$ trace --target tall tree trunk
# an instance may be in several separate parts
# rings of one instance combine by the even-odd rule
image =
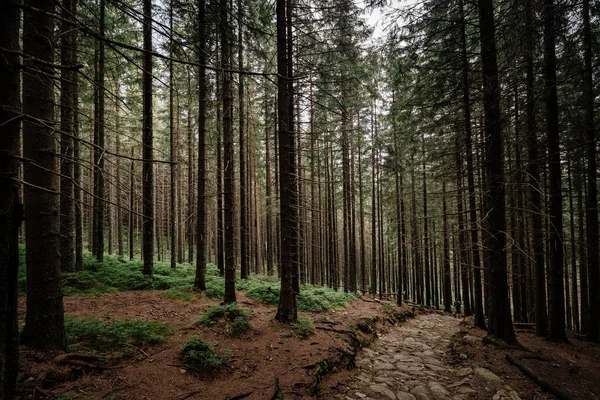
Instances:
[[[546,114],[548,149],[549,179],[549,269],[550,280],[549,305],[549,320],[548,339],[555,341],[566,341],[565,320],[564,276],[563,266],[564,258],[563,246],[562,195],[559,136],[557,86],[555,44],[556,33],[555,29],[556,7],[553,0],[545,0],[544,5],[544,76],[546,95]],[[594,210],[598,207],[594,203]],[[595,147],[593,154],[595,158]]]
[[[61,138],[60,183],[61,196],[60,201],[60,235],[61,271],[70,272],[75,271],[74,248],[74,231],[75,225],[74,216],[74,191],[73,176],[74,162],[73,158],[74,130],[73,121],[75,104],[77,100],[75,96],[74,84],[76,77],[76,73],[73,69],[68,68],[61,70],[61,97],[60,101]],[[61,14],[64,19],[61,22],[61,64],[65,66],[75,66],[75,47],[76,31],[70,21],[74,0],[64,0]]]
[[[134,255],[134,243],[135,221],[134,207],[135,203],[135,164],[133,159],[134,157],[134,149],[132,146],[131,152],[130,175],[129,207],[128,218],[128,235],[129,255],[129,259],[133,261]]]
[[[244,78],[242,74],[239,75],[238,96],[238,115],[239,137],[239,155],[240,203],[240,269],[242,279],[247,279],[249,276],[248,237],[248,214],[247,216],[248,191],[246,153],[246,135],[247,131],[245,127]],[[242,21],[243,15],[242,2],[238,2],[238,68],[241,72],[244,67],[243,50],[244,52],[243,41],[243,29]]]
[[[458,252],[457,259],[460,270],[462,293],[461,297],[463,306],[464,316],[471,316],[472,312],[469,293],[468,262],[469,258],[465,250],[466,245],[468,240],[465,225],[463,190],[463,174],[462,169],[463,163],[461,155],[461,140],[457,135],[456,140],[456,146],[455,155],[456,159],[457,187],[457,222]]]
[[[295,160],[294,127],[290,113],[293,111],[293,104],[291,88],[291,76],[289,67],[292,61],[290,30],[287,25],[292,23],[289,17],[290,0],[276,0],[277,31],[277,57],[278,87],[279,157],[280,185],[281,245],[281,280],[280,299],[276,319],[282,322],[289,323],[297,320],[296,296],[293,282],[294,276],[296,253],[298,249],[297,245],[298,225],[296,209],[298,203],[297,198],[297,185],[295,172]]]
[[[0,6],[0,35],[3,39],[3,46],[14,54],[0,52],[0,128],[0,208],[0,271],[0,399],[13,399],[16,394],[17,377],[19,369],[18,300],[17,295],[18,289],[19,250],[18,252],[19,228],[23,219],[23,207],[19,193],[19,161],[21,136],[20,131],[20,118],[15,118],[21,114],[20,86],[20,60],[17,54],[20,50],[19,33],[21,15],[17,0],[2,2]]]
[[[578,289],[577,280],[577,255],[576,246],[575,223],[574,219],[575,213],[573,202],[574,195],[572,187],[572,180],[573,182],[571,167],[571,163],[569,160],[570,156],[567,156],[568,189],[569,207],[570,231],[571,270],[572,274],[571,278],[572,288],[572,305],[574,328],[574,332],[579,333],[580,331],[579,316]]]
[[[539,165],[540,163],[538,150],[537,127],[535,118],[534,71],[534,35],[535,35],[531,0],[527,0],[525,13],[526,27],[526,47],[525,54],[527,97],[526,101],[527,125],[527,145],[528,157],[527,174],[529,178],[529,196],[531,204],[531,215],[530,213],[532,248],[533,252],[532,267],[535,277],[535,311],[536,333],[544,337],[547,333],[546,289],[545,284],[545,273],[543,247],[542,216],[544,211],[542,207]]]
[[[397,137],[399,133],[396,128],[393,133],[394,151],[397,159],[397,163],[394,169],[395,187],[396,228],[397,230],[397,249],[398,253],[397,262],[397,275],[396,279],[397,285],[397,305],[402,307],[403,301],[403,294],[402,257],[403,250],[402,235],[402,219],[403,219],[401,207],[401,202],[402,196],[400,182],[400,174],[401,174],[399,158],[400,151]]]
[[[66,338],[64,324],[64,313],[60,281],[60,267],[59,180],[56,173],[56,142],[52,126],[54,117],[53,108],[53,70],[47,66],[53,62],[54,20],[53,16],[55,9],[54,3],[41,0],[27,0],[24,5],[29,9],[40,10],[24,13],[23,50],[24,54],[36,57],[24,57],[24,65],[29,72],[23,75],[23,113],[36,119],[25,119],[23,123],[23,157],[31,162],[24,163],[24,201],[26,226],[27,310],[24,328],[21,335],[22,343],[31,347],[52,350],[66,350]],[[39,119],[48,123],[43,125],[38,123]]]
[[[597,192],[597,165],[596,161],[597,151],[597,142],[594,118],[594,103],[592,57],[592,40],[590,24],[590,11],[589,0],[583,0],[583,31],[584,65],[583,99],[585,111],[585,121],[587,162],[588,194],[586,204],[587,236],[588,252],[587,263],[588,261],[589,284],[590,288],[598,288],[600,284],[599,248]],[[590,289],[589,308],[589,323],[587,335],[588,339],[594,342],[600,342],[600,291]]]
[[[200,64],[199,77],[199,90],[198,95],[199,99],[198,130],[198,177],[197,210],[197,244],[196,273],[194,287],[199,290],[206,290],[206,285],[205,280],[207,256],[206,255],[207,221],[206,208],[206,70],[204,66],[206,62],[206,40],[205,17],[205,0],[198,0],[199,42],[199,56],[198,63]]]
[[[105,199],[105,177],[104,164],[105,156],[104,152],[105,146],[105,97],[104,93],[105,71],[105,54],[104,41],[99,39],[98,46],[98,56],[96,88],[97,94],[97,98],[95,118],[96,130],[97,134],[95,138],[94,155],[94,219],[96,223],[93,235],[94,242],[93,247],[93,254],[99,262],[103,262],[104,250]],[[99,36],[105,37],[105,0],[100,0],[100,21]]]
[[[485,207],[488,217],[486,227],[489,233],[485,238],[486,265],[489,269],[490,279],[490,308],[488,332],[493,335],[508,342],[515,342],[516,340],[511,318],[507,277],[507,262],[504,250],[506,244],[505,229],[505,202],[503,149],[501,123],[500,98],[500,90],[496,54],[494,11],[492,0],[478,0],[479,10],[481,52],[483,83],[484,124],[486,156],[486,188]]]
[[[143,58],[143,138],[142,142],[143,146],[143,169],[142,173],[143,185],[142,195],[143,201],[143,239],[142,243],[143,263],[143,274],[148,275],[153,274],[154,251],[154,178],[153,153],[153,99],[152,76],[153,62],[151,53],[152,51],[152,0],[144,0],[143,5],[144,21],[143,26],[144,48],[145,52]]]
[[[177,228],[176,224],[177,218],[177,186],[178,181],[177,174],[177,168],[178,158],[176,146],[177,139],[174,118],[174,84],[175,86],[173,61],[169,60],[169,123],[170,155],[170,215],[171,215],[169,227],[170,243],[170,267],[175,270],[177,261]],[[170,0],[169,9],[169,29],[173,32],[173,13],[174,1]],[[173,37],[171,34],[169,45],[169,52],[171,57],[173,57],[174,43]],[[203,43],[201,37],[198,42]],[[199,21],[199,26],[203,23]]]
[[[483,305],[483,299],[481,273],[482,265],[480,260],[477,217],[477,210],[475,189],[474,174],[472,139],[471,114],[470,92],[469,81],[469,63],[467,55],[466,26],[466,20],[464,14],[464,0],[459,0],[459,9],[461,25],[461,50],[462,72],[463,105],[465,136],[464,135],[465,154],[467,171],[468,193],[470,244],[470,251],[473,261],[474,291],[474,307],[475,325],[482,329],[486,329]]]
[[[222,92],[221,81],[222,81],[223,73],[219,72],[216,75],[216,95],[217,99],[216,110],[217,139],[216,141],[217,147],[216,151],[217,155],[216,178],[217,182],[216,188],[217,192],[217,265],[220,275],[224,276],[225,255],[224,250],[224,218],[223,189],[223,174],[222,151],[222,108],[223,104],[222,100],[224,95]]]
[[[265,160],[266,176],[265,180],[266,206],[266,251],[267,275],[274,275],[274,245],[272,221],[272,188],[270,139],[269,134],[270,132],[268,118],[270,108],[269,103],[270,98],[268,94],[268,90],[265,87]]]
[[[422,133],[422,158],[423,156],[422,165],[423,191],[423,213],[424,235],[423,240],[424,246],[423,246],[425,274],[425,303],[427,307],[431,306],[431,299],[432,295],[431,290],[431,269],[429,253],[429,241],[428,218],[427,186],[426,171],[425,135]]]
[[[228,304],[236,302],[235,284],[235,254],[234,231],[234,165],[233,132],[232,73],[228,71],[223,71],[223,78],[222,101],[223,107],[223,131],[224,153],[223,161],[225,170],[224,185],[224,214],[225,258],[224,262],[225,284],[225,289],[224,302]],[[231,47],[229,42],[230,26],[229,19],[228,0],[220,0],[220,24],[221,46],[221,67],[226,70],[231,70]]]
[[[443,223],[443,245],[442,249],[443,275],[443,292],[444,312],[451,312],[452,302],[451,276],[450,265],[449,243],[448,238],[449,231],[448,228],[446,187],[445,179],[442,182],[442,201]]]

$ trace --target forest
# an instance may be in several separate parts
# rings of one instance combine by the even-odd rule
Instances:
[[[439,339],[463,334],[456,367],[472,368],[470,392],[430,382],[416,388],[373,378],[366,392],[371,399],[530,398],[600,399],[597,368],[600,357],[600,246],[598,212],[598,105],[600,89],[600,3],[593,0],[271,0],[2,0],[0,10],[0,399],[159,398],[344,398],[338,362],[359,367],[367,345],[405,334],[421,329],[440,334],[421,344],[438,350]],[[160,352],[172,372],[196,379],[184,394],[139,391],[133,377],[114,372],[126,363],[150,364]],[[478,391],[478,379],[493,381],[477,366],[489,346],[538,384],[507,393]],[[240,379],[269,375],[266,386],[237,393],[223,369]],[[242,358],[263,340],[276,352]],[[253,364],[259,356],[280,363],[265,372]],[[336,360],[313,358],[349,345]],[[538,356],[514,354],[525,347]],[[370,370],[380,370],[376,359]]]

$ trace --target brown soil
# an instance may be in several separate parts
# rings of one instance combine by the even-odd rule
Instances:
[[[207,306],[218,304],[217,300],[200,297],[196,301],[186,302],[162,298],[159,291],[138,291],[106,294],[101,296],[77,295],[65,297],[65,313],[83,318],[92,316],[105,320],[128,319],[148,319],[170,324],[176,331],[164,344],[142,349],[108,369],[93,370],[57,365],[47,356],[23,347],[20,383],[26,398],[49,398],[69,394],[91,399],[111,398],[116,399],[238,399],[270,399],[275,391],[275,381],[277,377],[281,392],[286,399],[309,398],[314,391],[318,373],[325,370],[316,365],[323,361],[340,364],[344,357],[353,354],[352,337],[348,333],[348,327],[360,319],[381,320],[383,316],[381,305],[374,301],[356,300],[348,310],[320,313],[305,313],[314,323],[317,332],[304,341],[290,335],[290,329],[274,320],[276,308],[253,300],[238,292],[238,303],[252,311],[251,331],[240,338],[231,338],[218,326],[198,328],[193,323]],[[227,365],[211,376],[200,378],[187,372],[178,359],[182,345],[193,335],[212,342],[216,342],[215,351],[222,354],[229,351]],[[25,305],[22,301],[20,310],[24,312]]]
[[[528,367],[545,380],[549,381],[557,388],[571,395],[573,399],[591,400],[600,399],[600,345],[582,341],[575,338],[570,338],[571,343],[554,343],[540,337],[529,331],[517,331],[517,339],[524,349],[501,347],[477,342],[472,345],[465,345],[464,349],[472,359],[468,362],[474,362],[484,365],[502,378],[514,388],[523,399],[551,399],[556,398],[544,392],[529,378],[506,360],[506,355],[510,354],[521,360]],[[484,337],[486,332],[475,327],[468,330],[470,335]]]
[[[240,338],[231,338],[218,326],[198,328],[193,323],[207,306],[218,304],[217,300],[200,297],[196,301],[186,302],[162,298],[158,291],[138,291],[106,294],[101,296],[76,295],[65,297],[66,314],[83,317],[93,316],[105,320],[130,318],[154,320],[172,325],[176,331],[164,344],[142,349],[103,370],[57,365],[49,356],[22,347],[21,398],[104,399],[236,399],[302,399],[315,398],[319,388],[321,397],[327,399],[343,396],[356,378],[357,371],[344,368],[351,366],[356,350],[390,327],[380,303],[366,298],[354,301],[347,310],[322,313],[306,313],[316,326],[316,333],[304,341],[292,336],[289,328],[274,321],[275,308],[250,299],[238,292],[238,303],[253,312],[250,332]],[[481,366],[490,369],[512,387],[522,399],[540,400],[554,398],[542,390],[519,370],[505,361],[506,354],[513,354],[537,373],[571,395],[575,399],[600,399],[600,346],[573,339],[571,344],[554,344],[527,332],[518,332],[518,340],[528,351],[485,344],[480,340],[465,344],[462,338],[467,334],[481,338],[487,333],[479,329],[463,327],[448,350],[448,362],[455,367]],[[215,348],[218,353],[230,352],[226,366],[212,376],[196,377],[179,364],[180,347],[193,335],[218,343]],[[361,321],[374,322],[374,331],[367,334],[348,332],[349,325],[359,326]],[[468,398],[486,398],[486,388],[474,386],[479,395]],[[282,397],[273,397],[277,379]],[[25,306],[23,298],[20,309],[24,313]]]

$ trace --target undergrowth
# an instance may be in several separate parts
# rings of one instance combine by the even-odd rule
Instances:
[[[136,350],[128,346],[143,347],[163,342],[173,333],[170,325],[153,321],[141,320],[117,320],[105,322],[93,317],[83,319],[69,316],[65,316],[65,328],[69,345],[72,350],[84,349],[100,353],[118,353],[125,354]]]
[[[177,269],[171,269],[168,263],[155,263],[154,274],[150,276],[142,275],[142,262],[138,260],[131,260],[113,255],[105,254],[103,263],[97,262],[91,253],[85,252],[83,271],[62,274],[63,294],[101,294],[109,292],[139,290],[165,290],[163,297],[186,301],[194,301],[195,295],[185,290],[191,288],[194,282],[195,266],[190,264],[177,264]],[[356,294],[339,292],[327,287],[307,284],[301,286],[297,300],[298,310],[306,312],[320,312],[347,308],[348,302],[356,298]],[[280,294],[280,282],[276,276],[252,275],[248,280],[237,278],[236,289],[242,291],[250,298],[272,305],[278,305]],[[213,298],[224,298],[224,279],[214,264],[208,264],[206,271],[206,287],[205,296]],[[23,294],[26,288],[25,247],[20,245],[19,289]]]
[[[180,360],[184,366],[197,372],[205,372],[217,369],[224,363],[224,359],[211,348],[213,344],[194,336],[192,337],[182,346],[182,350],[180,356]]]
[[[208,307],[196,322],[199,326],[209,326],[217,324],[224,324],[227,334],[234,337],[238,337],[245,333],[251,329],[249,322],[251,316],[251,312],[236,304],[230,304],[228,305],[221,305]]]
[[[302,340],[307,338],[314,334],[315,328],[311,321],[308,317],[302,316],[298,316],[297,323],[290,323],[290,327],[295,336]]]

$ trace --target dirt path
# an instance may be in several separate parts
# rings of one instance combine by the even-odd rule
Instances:
[[[372,346],[363,350],[358,356],[356,361],[357,367],[350,380],[349,388],[342,398],[349,400],[389,399],[394,400],[455,400],[471,399],[516,400],[520,397],[498,376],[487,369],[472,365],[468,361],[460,363],[460,367],[452,366],[468,356],[451,351],[452,337],[461,331],[460,320],[447,315],[431,313],[421,315],[395,327],[385,334]],[[465,341],[481,339],[467,335],[461,339]]]

